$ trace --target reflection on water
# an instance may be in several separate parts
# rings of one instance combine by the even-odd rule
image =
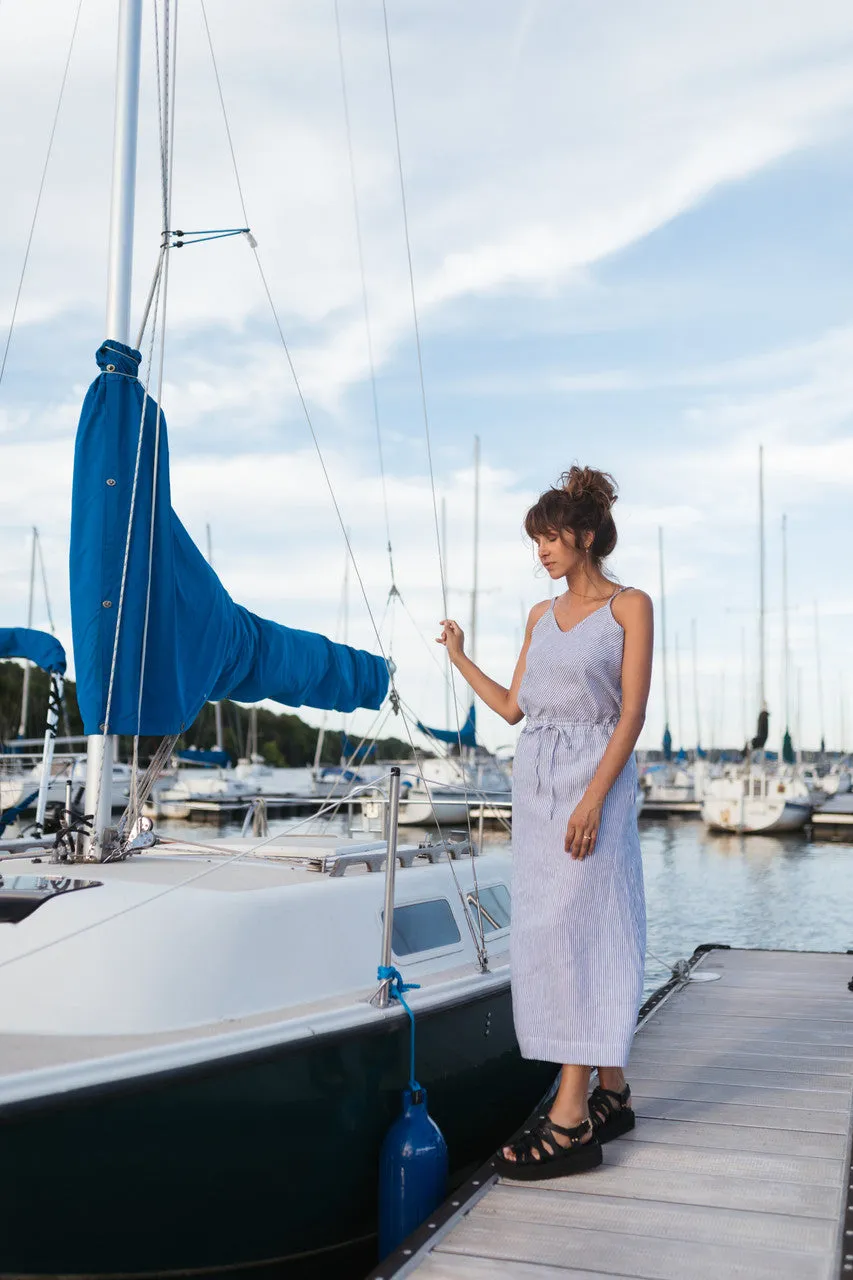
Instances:
[[[708,832],[699,819],[675,818],[640,823],[646,889],[648,926],[647,992],[662,984],[675,960],[688,957],[699,944],[718,941],[734,946],[811,950],[845,950],[853,944],[853,845],[810,841],[800,832],[774,836],[742,836]],[[502,830],[485,831],[488,849],[505,849],[509,844]],[[416,843],[424,833],[408,828],[402,838]],[[286,830],[297,822],[271,823],[271,830]],[[181,827],[182,832],[199,840],[199,828]],[[202,840],[216,839],[216,835],[207,828]]]
[[[691,953],[695,946],[707,942],[724,942],[734,946],[810,950],[845,950],[853,945],[853,846],[807,840],[803,834],[749,836],[709,833],[699,821],[674,819],[640,824],[648,908],[648,948],[668,962]],[[665,968],[649,956],[646,984],[656,986],[665,975]]]

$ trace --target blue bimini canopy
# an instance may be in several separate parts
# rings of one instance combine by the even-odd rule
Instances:
[[[64,675],[66,668],[66,655],[62,645],[53,635],[34,629],[18,627],[19,628],[0,628],[0,658],[20,658],[28,660],[47,672]]]
[[[421,722],[417,722],[418,729],[438,741],[450,744],[455,744],[473,748],[477,745],[476,734],[476,721],[475,706],[472,701],[467,718],[459,731],[453,730],[443,730],[428,727]]]
[[[137,374],[142,355],[124,344],[108,340],[96,354],[101,373],[89,388],[81,413],[75,448],[70,554],[72,623],[78,700],[86,733],[164,735],[182,732],[190,726],[206,701],[228,698],[249,703],[269,698],[295,708],[302,705],[347,712],[360,707],[378,710],[387,692],[388,666],[380,657],[263,619],[234,603],[172,510],[166,420],[151,397],[146,402]],[[139,465],[124,596],[121,583],[138,448]],[[122,611],[109,720],[106,712],[117,620]],[[149,593],[149,538],[152,568]]]

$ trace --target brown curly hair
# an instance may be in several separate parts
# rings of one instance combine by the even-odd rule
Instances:
[[[577,549],[583,549],[582,536],[590,531],[593,535],[588,554],[593,567],[600,570],[603,560],[611,554],[617,544],[617,533],[611,510],[618,496],[615,481],[610,474],[588,467],[581,467],[576,464],[561,475],[558,485],[547,489],[525,515],[524,530],[531,539],[542,536],[572,534]]]

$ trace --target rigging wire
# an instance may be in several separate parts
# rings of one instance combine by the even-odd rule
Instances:
[[[426,393],[419,319],[414,274],[400,133],[387,6],[387,0],[382,0],[382,8],[393,124],[400,191],[402,217],[407,259],[413,323],[425,440],[432,502],[434,528],[441,585],[444,618],[448,617],[448,599],[433,461],[429,413]],[[455,714],[458,746],[463,783],[468,783],[464,768],[461,729],[452,663],[448,663]],[[473,836],[470,818],[470,810],[466,804],[469,839],[472,851],[475,891],[477,887],[473,850]],[[482,915],[478,912],[482,945],[485,950],[485,938]]]
[[[334,8],[343,109],[345,124],[355,231],[360,272],[362,305],[364,319],[377,450],[380,473],[391,583],[390,597],[396,589],[386,479],[380,422],[376,376],[363,249],[363,241],[354,156],[339,7],[339,0],[334,0]]]
[[[20,302],[32,244],[38,217],[66,85],[82,7],[83,0],[78,0],[68,51],[65,62],[58,96],[32,218],[27,240],[23,262],[12,310],[12,314],[0,364],[0,385],[4,375]]]
[[[291,354],[254,236],[249,235],[247,239],[254,256],[260,279],[285,356],[302,411],[342,534],[381,655],[387,662],[388,658],[369,599],[315,427]],[[247,212],[216,58],[206,11],[205,0],[200,0],[215,79],[239,195],[246,225],[252,225]],[[487,968],[487,959],[483,927],[480,919],[480,940],[475,938],[469,912],[465,912],[475,943],[481,968]],[[394,673],[389,664],[389,675],[392,703],[399,700]],[[420,760],[405,717],[403,721],[415,761],[420,766]],[[451,860],[448,861],[458,894],[464,898]],[[436,828],[440,826],[435,808],[430,797],[430,803]],[[476,891],[476,872],[474,868],[474,882]],[[444,585],[442,570],[442,590]]]

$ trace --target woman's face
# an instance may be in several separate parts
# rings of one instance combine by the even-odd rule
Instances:
[[[574,545],[576,535],[567,530],[562,532],[550,531],[538,536],[534,539],[540,561],[552,579],[565,577],[580,566],[584,559],[583,552]],[[591,542],[591,535],[586,536]]]

